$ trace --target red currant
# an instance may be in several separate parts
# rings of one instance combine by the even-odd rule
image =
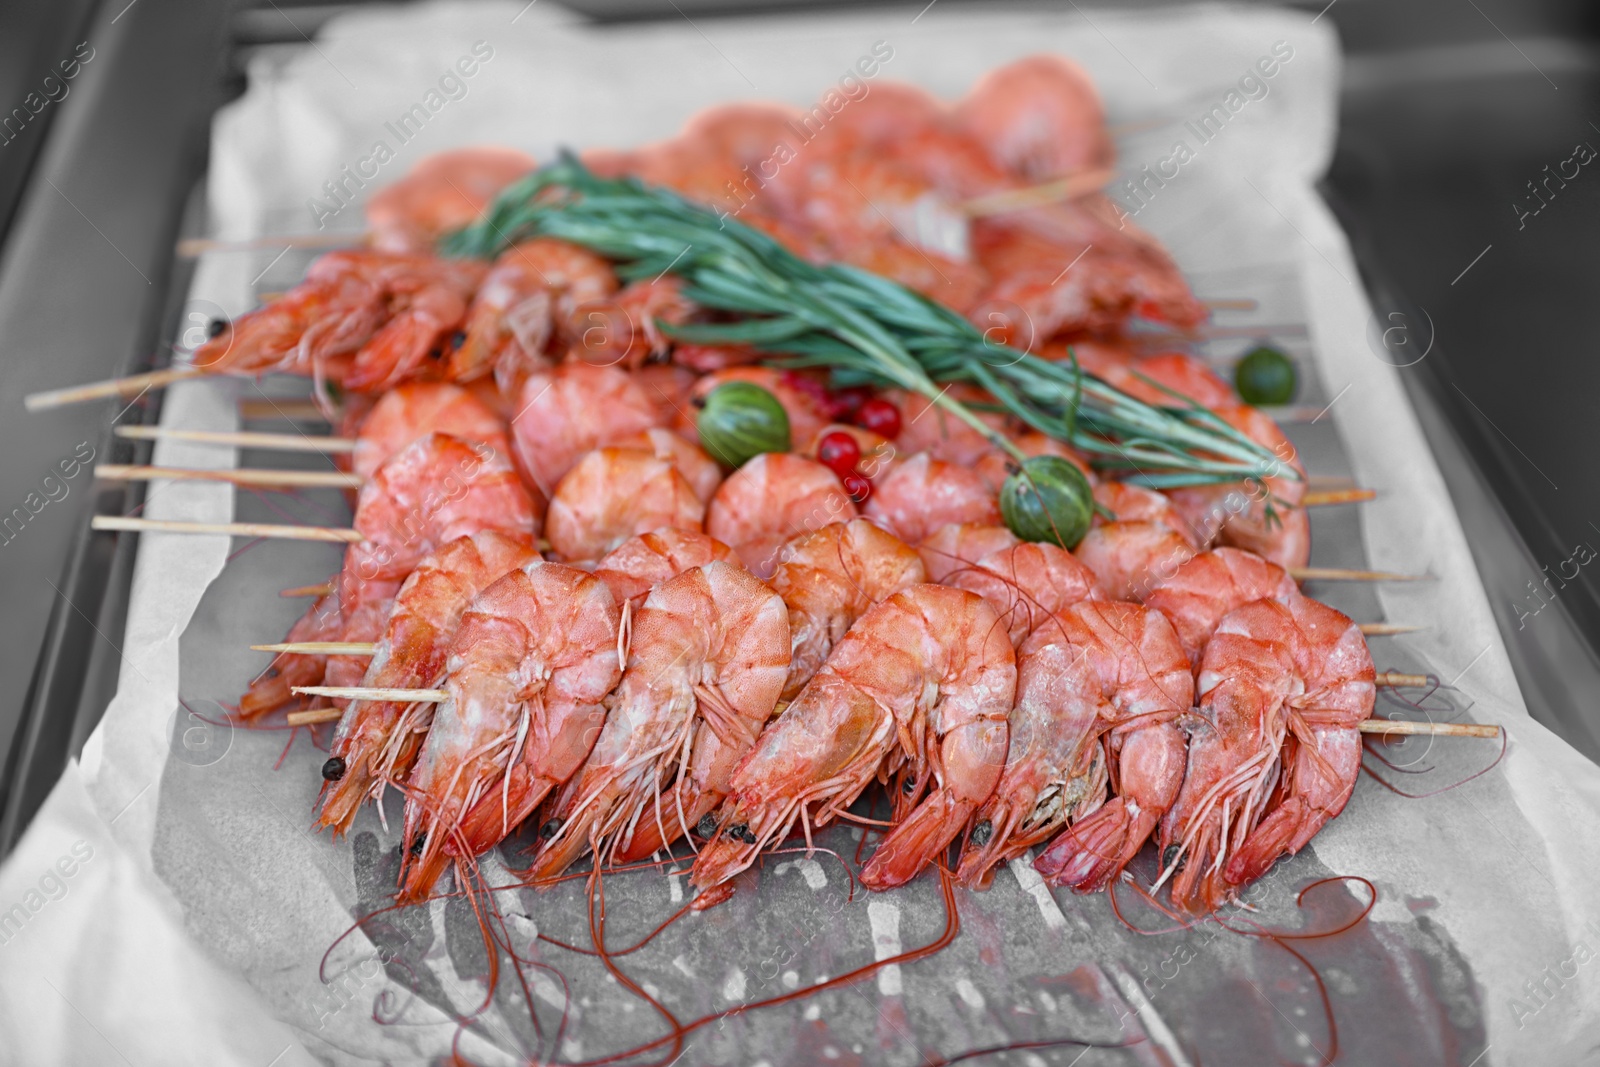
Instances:
[[[859,505],[864,503],[872,496],[873,487],[871,481],[857,472],[851,472],[843,477],[842,481],[845,489],[852,501]]]
[[[901,430],[901,416],[898,408],[890,401],[880,398],[873,398],[863,403],[856,415],[856,424],[890,440],[897,438]]]
[[[818,461],[831,469],[842,478],[853,472],[861,457],[861,449],[854,437],[844,431],[833,431],[824,435],[818,443],[817,452]]]
[[[873,390],[866,386],[854,386],[833,391],[829,398],[829,415],[835,419],[848,420],[858,412],[862,405],[873,397]]]

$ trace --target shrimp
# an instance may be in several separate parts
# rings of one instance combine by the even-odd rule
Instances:
[[[1192,664],[1198,671],[1204,649],[1222,618],[1235,609],[1258,599],[1270,599],[1287,603],[1300,594],[1297,585],[1284,569],[1245,550],[1223,547],[1199,554],[1178,567],[1172,577],[1162,581],[1143,598],[1145,604],[1162,612],[1173,624]]]
[[[319,684],[326,668],[326,656],[279,652],[265,670],[253,680],[239,702],[239,716],[247,720],[260,717],[295,699],[293,687]],[[336,587],[334,592],[321,595],[290,629],[284,639],[290,643],[338,640],[344,625]]]
[[[448,383],[404,383],[384,393],[361,424],[352,463],[353,471],[365,480],[371,478],[385,461],[421,436],[433,432],[444,433],[465,441],[483,443],[504,457],[511,454],[507,424],[476,396],[464,389]]]
[[[697,309],[697,305],[683,294],[681,280],[671,275],[631,282],[612,299],[580,308],[578,318],[582,329],[574,348],[584,361],[600,365],[623,363],[637,371],[646,359],[665,355],[673,345],[660,327],[682,325]]]
[[[549,371],[532,374],[523,385],[512,426],[514,451],[523,470],[548,498],[556,485],[584,454],[618,439],[650,429],[661,422],[657,407],[635,379],[620,368],[596,366],[581,362],[566,362]]]
[[[991,554],[1021,544],[1020,540],[1005,526],[986,523],[951,524],[937,528],[917,545],[917,550],[924,562],[929,581],[945,583],[950,576],[973,565]]]
[[[909,766],[919,787],[932,778],[940,787],[889,834],[862,878],[877,889],[909,879],[959,832],[967,817],[992,791],[1004,761],[1007,740],[1005,719],[1012,702],[1016,677],[1015,656],[995,610],[977,594],[928,583],[897,592],[861,616],[798,697],[763,734],[733,776],[728,797],[716,818],[717,834],[701,849],[690,880],[703,891],[726,882],[751,864],[762,847],[783,837],[798,818],[807,834],[841,815],[875,777],[884,780]],[[919,789],[899,802],[907,810]]]
[[[1163,879],[1174,873],[1172,900],[1185,907],[1216,908],[1265,871],[1280,854],[1296,852],[1347,803],[1359,774],[1362,746],[1357,726],[1372,713],[1375,697],[1373,664],[1364,639],[1348,616],[1299,594],[1287,601],[1257,600],[1225,615],[1206,647],[1198,673],[1199,707],[1185,724],[1190,737],[1188,765],[1181,792],[1161,824]]]
[[[1096,505],[1112,516],[1112,522],[1149,522],[1161,524],[1184,538],[1190,545],[1198,550],[1204,547],[1204,542],[1169,497],[1159,492],[1126,482],[1106,481],[1094,486],[1093,494]],[[1097,514],[1096,522],[1101,523]]]
[[[865,611],[895,592],[926,581],[925,567],[917,551],[865,519],[856,518],[796,536],[782,545],[775,570],[769,582],[788,606],[792,643],[791,663],[782,696],[786,700],[793,699],[827,659],[834,646]]]
[[[654,427],[610,442],[612,447],[634,449],[648,452],[657,458],[673,465],[691,486],[697,498],[708,503],[722,480],[722,469],[699,445],[668,429]]]
[[[999,612],[1014,646],[1018,646],[1035,628],[1057,612],[1079,601],[1105,598],[1092,571],[1067,551],[1050,543],[1022,543],[987,554],[970,566],[961,567],[945,576],[943,583],[984,596]]]
[[[1166,352],[1136,357],[1124,367],[1117,368],[1101,377],[1129,395],[1155,406],[1181,406],[1186,400],[1213,410],[1238,404],[1238,399],[1232,387],[1207,364],[1193,356],[1179,352]]]
[[[638,449],[607,447],[589,452],[560,480],[546,514],[546,530],[552,553],[565,561],[596,561],[631,537],[666,526],[700,532],[707,508],[675,465]]]
[[[364,539],[348,548],[343,571],[366,580],[402,581],[428,555],[449,541],[487,528],[537,537],[540,525],[531,498],[506,457],[482,444],[466,442],[442,433],[432,433],[413,442],[382,464],[360,491],[353,525]]]
[[[691,117],[685,125],[681,137],[684,142],[694,145],[714,156],[729,160],[741,167],[755,167],[773,156],[778,145],[789,146],[797,140],[795,122],[802,114],[790,105],[765,102],[737,102],[708,108]]]
[[[691,568],[715,561],[737,560],[731,548],[706,534],[669,527],[631,537],[598,561],[593,573],[610,587],[617,602],[626,612],[641,606],[651,589]]]
[[[560,874],[588,848],[604,863],[611,852],[649,850],[676,839],[722,800],[735,764],[750,749],[775,707],[788,670],[790,638],[787,612],[780,597],[737,563],[713,562],[686,571],[653,589],[635,616],[622,682],[607,701],[608,717],[591,756],[561,799],[548,841],[536,856],[531,875],[538,880]],[[632,849],[630,839],[644,832]]]
[[[225,331],[195,350],[192,362],[213,372],[256,376],[273,372],[312,376],[320,386],[329,380],[361,392],[387,380],[388,385],[417,370],[422,360],[464,314],[465,302],[486,268],[477,263],[349,248],[329,253],[313,262],[304,280],[279,299],[237,318]]]
[[[863,510],[867,516],[883,524],[909,543],[917,543],[942,526],[952,523],[1000,523],[1000,514],[996,490],[976,471],[970,467],[937,459],[926,453],[918,453],[897,466],[877,483]]]
[[[494,371],[503,388],[536,367],[554,335],[572,322],[578,306],[609,297],[619,284],[608,262],[584,248],[552,238],[538,238],[517,244],[501,253],[482,281],[465,320],[465,337],[447,360],[444,374],[452,380],[466,381]]]
[[[963,847],[957,878],[966,886],[980,889],[992,880],[994,868],[1052,837],[1070,822],[1083,818],[1105,803],[1108,784],[1108,763],[1100,735],[1117,714],[1084,650],[1070,639],[1083,631],[1076,620],[1044,619],[1018,647],[1017,695],[1009,717],[1010,741],[1006,764],[994,793],[978,812]]]
[[[587,758],[605,719],[604,697],[619,683],[618,609],[604,581],[559,564],[533,560],[486,586],[462,615],[447,662],[446,701],[438,706],[407,786],[402,904],[425,899],[452,856],[469,857],[492,847],[532,812],[551,790],[573,775]]]
[[[420,160],[403,178],[373,194],[364,210],[374,246],[389,252],[432,253],[436,239],[474,222],[499,192],[537,167],[535,159],[512,149],[484,146],[435,153]]]
[[[538,558],[531,537],[486,530],[449,542],[421,562],[400,587],[359,685],[383,688],[428,688],[439,682],[461,618],[473,598],[496,579]],[[405,781],[434,717],[431,703],[407,704],[383,701],[353,701],[348,703],[333,740],[331,754],[341,769],[323,785],[318,827],[332,827],[337,836],[348,832],[362,800],[369,796],[380,802],[384,786]]]
[[[1203,541],[1215,539],[1224,544],[1246,549],[1284,567],[1304,567],[1310,556],[1309,520],[1300,504],[1306,489],[1305,473],[1292,444],[1269,416],[1247,405],[1239,404],[1217,408],[1215,413],[1228,424],[1275,455],[1274,473],[1261,480],[1173,489],[1168,495]]]
[[[791,441],[800,442],[811,440],[821,428],[832,420],[820,401],[821,389],[811,387],[813,380],[795,372],[781,371],[766,366],[744,366],[729,368],[704,375],[691,390],[691,409],[680,414],[682,422],[678,428],[688,436],[695,436],[693,415],[708,394],[720,385],[730,381],[748,381],[772,393],[784,409],[789,421]]]
[[[1074,550],[1074,555],[1094,573],[1101,588],[1113,599],[1139,601],[1156,585],[1172,576],[1181,565],[1199,551],[1188,539],[1162,522],[1148,521],[1113,521],[1092,528]]]
[[[955,263],[971,263],[972,248],[969,222],[956,197],[946,194],[880,151],[859,151],[807,157],[810,165],[783,169],[774,184],[784,190],[780,198],[792,207],[786,218],[816,235],[834,259],[877,243],[896,242]]]
[[[898,450],[908,455],[923,451],[937,459],[966,466],[973,465],[996,448],[994,436],[1005,431],[1005,416],[989,412],[979,413],[978,418],[993,430],[992,434],[982,434],[921,394],[894,391],[887,395],[901,410],[903,427],[895,442]],[[993,403],[993,397],[983,390],[957,383],[947,390],[949,396],[964,403]]]
[[[647,363],[631,373],[648,401],[655,406],[658,426],[673,427],[687,439],[695,439],[693,418],[686,414],[693,409],[691,394],[699,375],[684,367],[670,363]]]
[[[1159,612],[1122,601],[1088,601],[1074,606],[1055,617],[1061,622],[1061,638],[1079,653],[1099,684],[1102,699],[1101,722],[1115,797],[1057,837],[1034,864],[1052,883],[1087,892],[1105,887],[1133,858],[1177,796],[1184,776],[1185,740],[1176,722],[1193,704],[1194,684],[1187,658],[1171,624]]]
[[[765,579],[773,574],[782,544],[797,534],[856,517],[858,512],[836,474],[822,464],[788,453],[765,453],[755,456],[722,482],[706,509],[705,532],[733,547],[741,560],[758,577]]]
[[[890,279],[934,301],[965,315],[971,312],[990,283],[988,273],[978,264],[892,237],[880,237],[838,247],[830,258]]]
[[[1090,77],[1077,65],[1057,55],[1036,55],[1021,59],[987,73],[955,107],[955,120],[966,133],[984,147],[994,161],[1028,183],[1040,183],[1088,170],[1112,165],[1115,150],[1106,128],[1103,107]]]
[[[1032,431],[1012,437],[1012,443],[1028,457],[1050,455],[1065,459],[1080,469],[1091,487],[1098,485],[1099,478],[1082,455],[1069,446],[1046,434]],[[1000,487],[1015,469],[1015,459],[1006,450],[992,448],[977,458],[975,468],[991,486]]]

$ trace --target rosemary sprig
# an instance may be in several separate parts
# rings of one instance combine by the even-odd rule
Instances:
[[[950,383],[971,383],[989,392],[1004,409],[1034,429],[1075,446],[1101,468],[1132,471],[1128,480],[1157,488],[1298,475],[1277,457],[1199,405],[1153,406],[1132,398],[1075,365],[1048,361],[990,341],[965,318],[892,281],[846,265],[819,266],[798,258],[769,236],[663,189],[628,179],[601,179],[568,155],[502,191],[482,221],[443,240],[445,254],[491,258],[514,242],[540,235],[567,240],[617,261],[619,274],[631,280],[672,273],[684,280],[686,297],[704,307],[745,317],[738,321],[663,328],[681,339],[702,343],[742,343],[771,354],[780,366],[829,368],[836,383],[893,385],[922,395],[1021,461],[1024,454],[948,392]]]

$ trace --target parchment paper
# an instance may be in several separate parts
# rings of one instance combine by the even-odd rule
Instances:
[[[557,146],[626,145],[671,134],[699,106],[754,96],[811,104],[880,40],[894,49],[881,74],[955,96],[994,64],[1047,48],[1077,57],[1102,87],[1127,175],[1191,148],[1176,177],[1149,186],[1136,220],[1165,240],[1203,298],[1254,297],[1257,311],[1218,313],[1219,324],[1259,327],[1302,361],[1304,402],[1327,412],[1290,433],[1313,474],[1347,474],[1382,494],[1376,503],[1315,513],[1313,563],[1433,574],[1433,583],[1312,589],[1354,617],[1427,624],[1426,632],[1373,642],[1379,669],[1431,670],[1450,683],[1426,714],[1501,723],[1512,738],[1507,759],[1490,773],[1430,799],[1404,799],[1364,778],[1346,812],[1251,896],[1263,927],[1329,930],[1357,912],[1367,890],[1352,882],[1295,895],[1328,874],[1364,875],[1379,897],[1367,922],[1334,939],[1294,942],[1327,985],[1344,1063],[1580,1063],[1598,1043],[1595,880],[1600,871],[1600,771],[1527,717],[1445,489],[1395,376],[1369,340],[1370,313],[1342,235],[1312,190],[1332,151],[1339,60],[1328,22],[1281,12],[1216,7],[1141,14],[1015,14],[942,8],[593,30],[537,3],[367,11],[333,22],[311,47],[262,54],[251,67],[249,93],[217,119],[211,182],[214,231],[232,236],[360,226],[358,200],[432,150],[479,142],[507,143],[548,159]],[[88,835],[114,862],[91,861],[0,950],[0,1022],[22,1062],[135,1062],[422,1062],[449,1049],[452,1021],[484,1001],[485,957],[467,906],[441,902],[367,923],[318,972],[324,953],[353,921],[387,904],[398,843],[370,814],[342,844],[308,832],[321,757],[305,738],[212,725],[267,660],[241,650],[280,637],[304,605],[274,591],[326,578],[339,559],[329,546],[146,536],[141,543],[119,693],[82,756],[0,876],[0,908],[25,901],[49,862]],[[1120,925],[1106,898],[1051,894],[1022,863],[981,894],[957,893],[963,932],[940,955],[813,998],[732,1017],[699,1032],[681,1063],[913,1063],[974,1048],[1075,1036],[1129,1048],[1055,1047],[1010,1054],[1009,1063],[1317,1063],[1333,1046],[1311,973],[1278,945],[1214,927],[1140,937]],[[937,938],[946,921],[935,879],[850,901],[838,862],[794,854],[773,858],[727,905],[678,921],[623,966],[681,1019],[766,999]],[[461,1046],[476,1058],[601,1056],[660,1036],[663,1022],[589,959],[534,940],[534,932],[586,946],[587,902],[578,885],[499,895],[514,944],[552,970],[529,970],[526,989],[506,976]],[[271,251],[205,260],[193,295],[235,311],[299,278],[307,257]],[[680,906],[685,880],[673,871],[607,880],[608,944],[631,945]],[[1423,794],[1465,777],[1494,758],[1489,743],[1459,741],[1388,749],[1399,788]],[[1206,141],[1186,130],[1281,41],[1294,51],[1266,87]],[[178,386],[164,417],[172,425],[231,427],[239,382]],[[218,520],[232,516],[233,494],[202,486],[156,485],[149,515]],[[238,498],[239,518],[340,523],[348,516],[334,497]],[[437,88],[440,105],[404,144],[390,127]],[[162,447],[156,463],[233,463],[225,452]],[[1148,930],[1171,925],[1123,890],[1123,914]],[[381,139],[393,156],[363,188],[357,179]],[[1221,366],[1250,344],[1234,337],[1207,346]],[[820,843],[850,854],[859,836],[837,828]],[[466,56],[475,73],[440,81]],[[1380,714],[1419,714],[1382,698]],[[530,992],[544,1030],[527,1022]],[[304,383],[267,383],[282,396]]]

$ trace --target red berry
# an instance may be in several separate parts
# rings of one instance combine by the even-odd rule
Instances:
[[[871,481],[857,472],[852,472],[842,477],[843,486],[853,502],[857,504],[864,504],[871,496],[873,489]]]
[[[784,385],[808,396],[821,408],[825,410],[829,403],[829,396],[826,386],[816,378],[791,370],[781,372],[780,380]]]
[[[824,435],[818,443],[817,452],[818,461],[833,470],[842,478],[853,472],[861,457],[861,449],[854,437],[844,431],[833,431]]]
[[[874,398],[864,402],[856,415],[856,424],[888,439],[894,439],[899,435],[901,428],[901,416],[897,407],[891,402],[881,398]]]
[[[855,415],[864,403],[873,398],[873,390],[866,386],[855,386],[836,390],[829,395],[829,413],[831,418],[846,420]]]

